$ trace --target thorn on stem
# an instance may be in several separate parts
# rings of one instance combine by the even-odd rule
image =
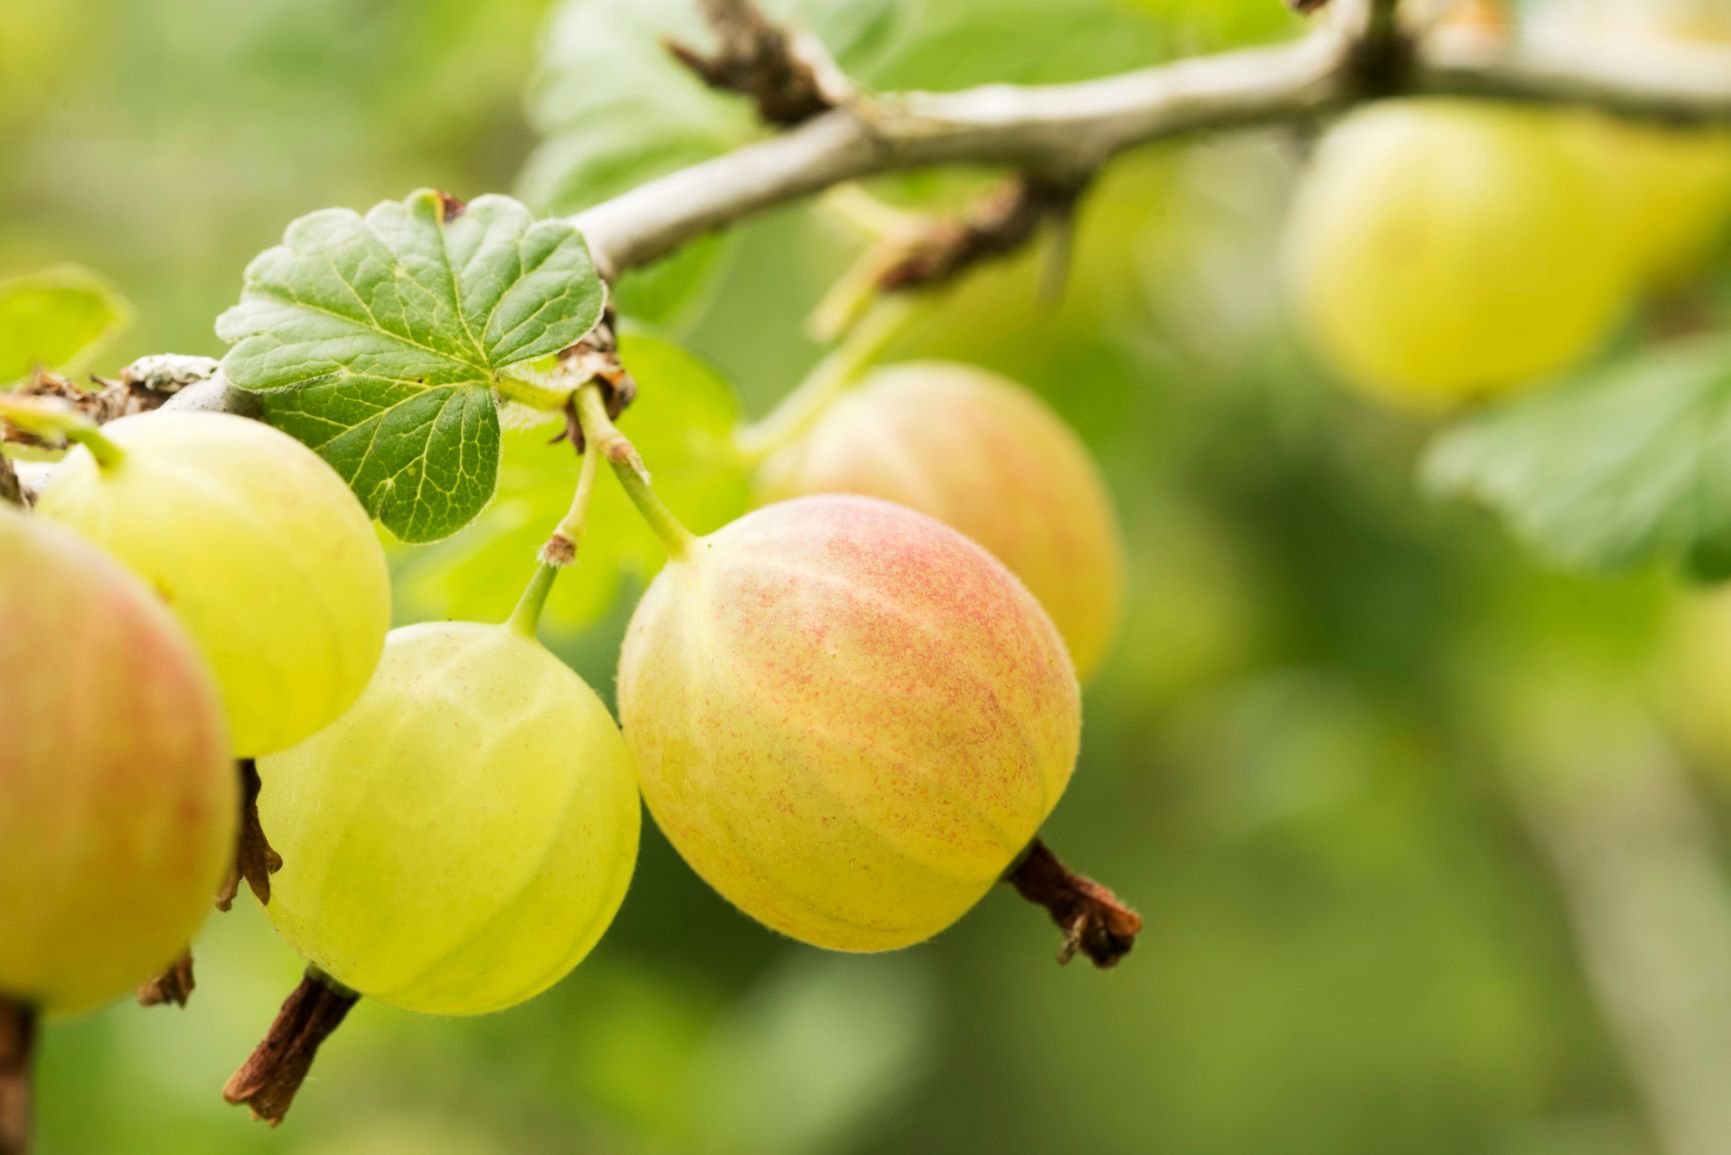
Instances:
[[[1067,868],[1042,841],[1035,839],[1025,857],[1006,878],[1026,900],[1046,908],[1057,926],[1065,932],[1065,943],[1057,958],[1061,964],[1067,963],[1080,951],[1099,969],[1109,969],[1131,950],[1144,921],[1106,887]]]
[[[31,1127],[31,1072],[36,1022],[35,1012],[27,1006],[0,996],[0,1155],[29,1155]]]
[[[339,1027],[360,996],[337,987],[311,967],[285,1002],[262,1042],[225,1085],[222,1095],[231,1105],[247,1104],[254,1118],[265,1121],[274,1127],[281,1123],[308,1074],[321,1044]]]
[[[234,863],[215,899],[218,910],[228,911],[239,891],[240,882],[244,879],[261,905],[268,905],[271,895],[270,876],[282,868],[282,858],[271,848],[261,826],[257,806],[261,785],[255,759],[241,759],[236,764],[241,777],[242,813]]]
[[[138,1004],[145,1007],[169,1004],[184,1008],[196,985],[190,947],[183,950],[163,971],[138,987],[136,994]]]

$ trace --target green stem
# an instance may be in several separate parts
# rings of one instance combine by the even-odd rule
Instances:
[[[101,469],[110,470],[124,460],[125,450],[105,435],[95,423],[61,403],[47,398],[34,398],[0,394],[0,419],[31,435],[41,437],[60,437],[87,448]]]
[[[745,463],[754,464],[807,433],[828,408],[909,327],[917,315],[919,301],[914,294],[899,294],[881,299],[846,336],[768,416],[736,432],[735,448]]]
[[[542,562],[538,567],[511,615],[505,624],[506,628],[529,640],[536,640],[539,622],[546,602],[555,580],[560,572],[560,567]]]
[[[69,430],[66,434],[69,440],[82,445],[89,451],[101,470],[110,471],[121,463],[125,456],[125,451],[115,442],[100,432],[98,428],[92,425],[87,429]]]
[[[553,533],[553,538],[564,543],[567,548],[563,552],[566,556],[553,564],[564,565],[573,560],[585,532],[587,516],[598,471],[599,452],[585,452],[582,456],[579,478],[571,505]],[[550,560],[545,550],[542,559]]]
[[[855,328],[882,297],[881,281],[886,270],[900,250],[881,245],[866,249],[829,288],[807,318],[806,327],[809,335],[828,346],[842,339]]]
[[[556,411],[565,407],[570,400],[572,392],[569,387],[550,386],[528,378],[505,374],[496,378],[495,387],[502,397],[543,411]]]
[[[579,388],[576,400],[578,419],[587,443],[587,452],[605,455],[629,497],[643,518],[665,547],[671,559],[676,561],[689,559],[697,539],[677,518],[652,490],[647,472],[635,448],[614,425],[608,416],[599,385],[592,381]]]
[[[878,239],[898,238],[917,234],[930,225],[931,219],[925,215],[897,207],[871,193],[857,183],[848,183],[834,187],[820,201],[821,207],[867,236]]]

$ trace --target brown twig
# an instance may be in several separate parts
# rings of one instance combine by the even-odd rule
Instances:
[[[231,1104],[247,1104],[254,1118],[266,1121],[273,1127],[281,1123],[309,1072],[320,1046],[341,1024],[360,996],[341,988],[310,966],[300,984],[284,1003],[263,1041],[226,1084],[222,1095]]]
[[[1144,921],[1106,887],[1067,868],[1042,841],[1035,839],[1024,858],[1006,878],[1026,900],[1046,908],[1065,935],[1065,942],[1057,960],[1066,964],[1080,951],[1100,969],[1110,968],[1131,950]]]
[[[127,366],[116,379],[92,376],[93,389],[83,388],[64,376],[39,369],[18,392],[21,396],[52,398],[66,403],[82,415],[99,424],[157,409],[182,390],[216,375],[218,363],[205,357],[164,354],[144,357]],[[0,440],[43,447],[47,442],[10,426],[0,428]]]
[[[271,894],[270,876],[282,867],[282,859],[271,847],[261,827],[258,811],[258,797],[262,786],[254,759],[239,759],[236,764],[241,777],[242,812],[234,862],[215,900],[218,910],[228,911],[238,893],[241,880],[245,881],[261,905],[269,905]]]
[[[764,123],[786,127],[801,123],[833,107],[817,69],[794,49],[794,39],[769,20],[751,0],[699,0],[700,9],[719,40],[718,50],[710,55],[674,41],[665,42],[668,50],[712,88],[752,98]]]
[[[137,988],[136,999],[140,1006],[147,1007],[171,1004],[180,1007],[184,1007],[196,985],[191,950],[188,946],[164,970]]]
[[[0,997],[0,1155],[27,1155],[30,1147],[31,1117],[31,1069],[36,1023],[35,1011],[25,1005]]]
[[[1024,176],[989,194],[957,217],[937,221],[930,229],[914,237],[891,242],[897,251],[889,254],[876,280],[879,290],[894,291],[933,287],[951,280],[977,263],[1012,253],[1031,238],[1045,220],[1066,218],[1074,209],[1081,190],[1077,184],[1052,182]]]

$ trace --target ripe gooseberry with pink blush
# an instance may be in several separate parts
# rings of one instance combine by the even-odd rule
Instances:
[[[49,1013],[82,1011],[123,995],[174,957],[204,921],[233,852],[239,793],[224,716],[215,685],[193,643],[150,588],[64,528],[0,507],[0,794],[0,997]]]
[[[622,651],[619,678],[620,715],[648,806],[663,831],[695,871],[741,910],[776,930],[817,946],[848,951],[886,951],[923,941],[956,921],[992,887],[1029,844],[1070,781],[1081,732],[1079,688],[1068,653],[1050,618],[1019,580],[979,545],[930,517],[888,502],[856,496],[814,496],[766,506],[707,536],[679,542],[634,614]]]
[[[928,361],[880,369],[831,405],[806,435],[765,462],[760,479],[761,494],[770,501],[818,493],[853,493],[893,501],[938,519],[984,546],[1027,585],[1058,626],[1083,679],[1097,667],[1109,648],[1121,614],[1124,582],[1123,552],[1111,497],[1084,445],[1042,401],[1016,383],[973,366]]]

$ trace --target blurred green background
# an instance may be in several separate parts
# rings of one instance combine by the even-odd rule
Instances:
[[[1659,574],[1577,579],[1534,566],[1487,517],[1426,499],[1413,479],[1429,428],[1374,411],[1334,387],[1287,330],[1274,273],[1281,220],[1308,131],[1299,129],[1139,153],[1089,194],[1064,305],[1039,301],[1040,250],[975,275],[947,295],[899,351],[985,363],[1037,388],[1090,442],[1118,500],[1131,558],[1131,606],[1115,656],[1087,692],[1083,762],[1047,841],[1139,906],[1149,925],[1133,956],[1111,974],[1056,966],[1057,932],[1005,889],[936,941],[890,957],[831,956],[773,937],[707,891],[652,830],[624,913],[596,953],[555,991],[511,1012],[475,1020],[424,1019],[365,1002],[326,1049],[285,1127],[269,1132],[218,1095],[295,981],[300,964],[249,901],[210,923],[198,951],[199,990],[185,1012],[119,1007],[47,1028],[39,1084],[44,1155],[279,1151],[321,1155],[469,1155],[487,1152],[1141,1152],[1280,1155],[1617,1155],[1724,1150],[1731,1133],[1731,932],[1718,719],[1730,680],[1714,666],[1700,598]],[[657,106],[650,60],[583,39],[598,18],[654,50],[644,22],[673,1],[576,0],[561,38],[543,38],[552,0],[5,0],[0,13],[0,275],[71,260],[103,271],[139,311],[99,370],[151,351],[220,354],[211,320],[238,295],[241,270],[294,216],[330,204],[361,207],[430,184],[463,196],[513,190],[551,210],[750,135],[749,120],[724,104]],[[922,4],[804,5],[870,82],[890,87],[1072,79],[1302,30],[1276,0],[929,0]],[[859,243],[832,212],[809,206],[777,213],[683,259],[705,284],[675,299],[642,277],[623,300],[731,379],[748,413],[763,413],[818,355],[803,320]],[[560,117],[671,119],[679,130],[616,170],[598,171]],[[632,593],[627,587],[591,625],[562,631],[555,646],[605,694]],[[951,197],[966,181],[906,178],[879,190],[894,198]],[[625,76],[559,65],[564,51],[612,59]]]

